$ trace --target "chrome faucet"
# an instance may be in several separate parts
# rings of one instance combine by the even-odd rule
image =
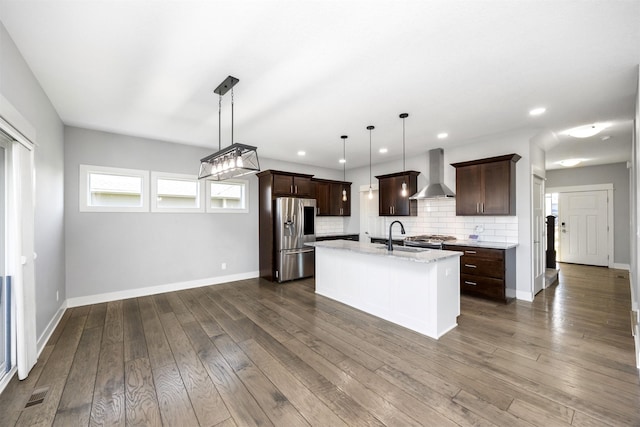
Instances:
[[[400,221],[396,220],[390,224],[389,229],[389,238],[387,244],[387,250],[389,251],[393,251],[392,232],[392,228],[395,223],[397,223],[400,225],[402,234],[405,234],[405,230],[403,225]]]

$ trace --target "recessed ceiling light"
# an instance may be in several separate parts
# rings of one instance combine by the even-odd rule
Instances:
[[[298,156],[305,156],[306,154],[306,152],[301,150],[297,152]]]
[[[341,159],[340,158],[339,163],[343,164],[341,163],[346,163],[346,159]]]
[[[537,116],[542,114],[546,112],[546,108],[542,107],[537,107],[539,108],[535,108],[529,111],[529,115],[533,116]]]
[[[580,163],[585,159],[566,159],[564,160],[558,162],[561,166],[569,167],[575,166]]]
[[[440,133],[437,136],[438,139],[443,139],[448,137],[448,133],[444,132]]]
[[[388,149],[386,148],[380,148],[379,151],[379,153],[384,154],[388,152]]]
[[[594,123],[582,126],[580,126],[567,130],[561,133],[567,135],[577,138],[585,138],[593,136],[597,134],[611,125],[610,123]]]
[[[599,138],[603,141],[606,141],[611,139],[611,136],[609,135],[604,135]]]

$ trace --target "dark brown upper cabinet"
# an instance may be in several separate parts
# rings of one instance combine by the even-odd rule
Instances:
[[[507,155],[451,164],[456,168],[456,215],[460,216],[505,215],[516,215],[516,162],[522,157],[516,154]]]
[[[351,183],[347,182],[319,179],[312,179],[312,183],[315,190],[315,196],[317,204],[317,216],[350,216],[351,210]],[[347,201],[342,201],[342,194],[343,188],[347,193]]]
[[[417,216],[417,200],[411,200],[408,198],[417,192],[417,178],[420,172],[414,171],[406,171],[398,173],[376,176],[379,182],[379,216]],[[403,181],[407,183],[407,196],[403,197],[401,193]]]
[[[258,177],[262,177],[270,182],[270,186],[272,190],[272,196],[277,197],[281,196],[285,197],[289,196],[298,197],[311,197],[312,195],[311,175],[301,174],[271,170],[259,172]]]

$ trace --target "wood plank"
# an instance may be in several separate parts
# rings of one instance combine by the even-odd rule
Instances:
[[[92,400],[102,335],[102,330],[98,328],[90,328],[84,330],[75,355],[57,411],[53,426],[88,425],[90,417]]]
[[[301,415],[289,401],[264,375],[251,361],[241,349],[226,334],[215,338],[214,342],[222,355],[230,365],[236,374],[242,381],[253,396],[270,419],[276,425],[309,425]]]
[[[125,395],[126,421],[127,425],[151,425],[149,426],[161,425],[161,418],[150,363],[148,359],[141,358],[128,361],[125,364]]]
[[[201,300],[196,293],[191,290],[187,290],[179,293],[180,297],[189,308],[195,318],[199,323],[202,328],[207,334],[210,337],[214,337],[223,334],[224,330],[206,310],[203,306]]]
[[[139,298],[139,306],[141,318],[143,325],[149,359],[152,367],[157,368],[170,364],[175,363],[171,349],[167,340],[161,323],[155,308],[152,297]]]
[[[123,310],[123,330],[124,352],[124,357],[125,361],[141,358],[147,358],[148,356],[146,341],[137,299],[134,298],[123,301],[122,312]]]
[[[94,427],[101,426],[125,426],[125,388],[124,365],[124,343],[114,343],[101,346],[93,396],[93,402],[90,420],[90,426]]]
[[[153,369],[153,375],[157,397],[163,424],[169,426],[199,426],[198,420],[192,406],[185,388],[181,377],[175,364],[170,364]]]
[[[107,307],[107,303],[98,303],[90,306],[90,311],[84,328],[103,327],[105,322]]]
[[[187,336],[181,327],[174,312],[161,315],[161,320],[183,382],[196,414],[197,418],[201,425],[210,425],[219,423],[227,419],[230,415],[220,395],[211,380],[206,370],[200,361]]]
[[[107,309],[103,334],[103,342],[106,344],[110,344],[123,341],[123,314],[122,309],[123,301],[112,301],[107,303]]]
[[[210,376],[233,418],[240,425],[252,426],[273,425],[260,406],[217,349],[199,324],[193,322],[184,325],[184,329],[205,368]]]
[[[256,365],[269,379],[288,399],[311,425],[326,426],[347,426],[347,424],[334,413],[325,405],[308,389],[289,372],[286,367],[279,363],[265,350],[253,340],[248,340],[240,344],[240,346]]]

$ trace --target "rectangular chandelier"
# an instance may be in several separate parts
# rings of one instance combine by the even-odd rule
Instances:
[[[233,127],[234,107],[233,88],[240,80],[232,76],[228,76],[214,91],[219,97],[219,151],[201,159],[200,169],[198,179],[208,178],[212,180],[220,181],[253,173],[260,170],[258,156],[256,147],[233,142]],[[221,108],[222,96],[226,94],[231,89],[231,140],[232,144],[225,148],[221,148],[220,126]]]
[[[214,180],[220,181],[253,173],[260,170],[258,156],[256,147],[237,143],[235,143],[215,153],[201,159],[200,169],[198,179],[207,178]]]

